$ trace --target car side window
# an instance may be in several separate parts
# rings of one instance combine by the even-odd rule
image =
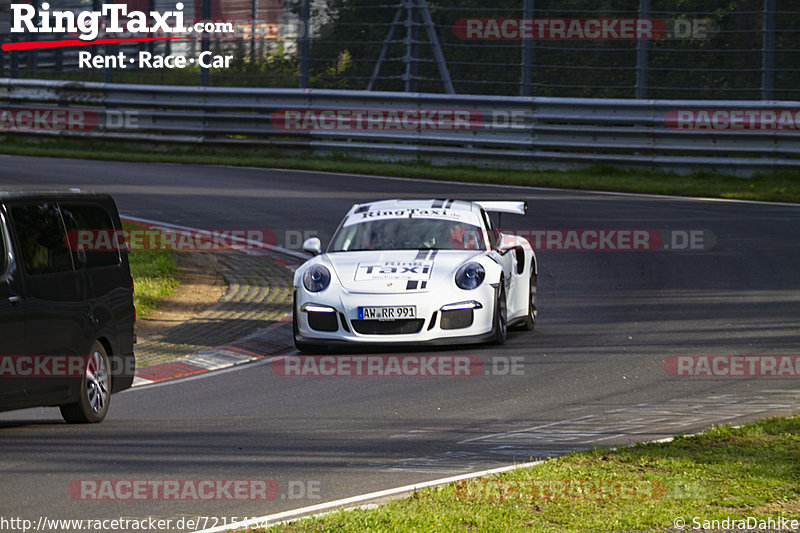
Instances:
[[[485,210],[481,209],[481,216],[487,229],[489,244],[492,249],[496,249],[498,244],[498,233],[493,227],[491,219],[488,215]]]
[[[45,202],[33,204],[16,206],[11,208],[11,216],[18,242],[22,265],[26,273],[33,275],[40,275],[73,270],[74,266],[70,252],[67,246],[65,230],[59,209],[56,203]]]
[[[95,205],[75,205],[62,203],[60,206],[70,243],[75,255],[76,265],[81,268],[92,268],[108,266],[116,266],[120,264],[120,258],[117,239],[122,235],[115,231],[110,215],[102,207]]]

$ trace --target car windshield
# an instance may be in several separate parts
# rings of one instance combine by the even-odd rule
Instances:
[[[329,252],[377,250],[414,249],[462,249],[480,250],[485,249],[482,231],[480,227],[462,222],[428,218],[395,218],[367,221],[341,227],[334,236]]]

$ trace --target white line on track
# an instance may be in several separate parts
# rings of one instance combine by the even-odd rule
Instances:
[[[215,165],[224,168],[237,168],[253,170],[315,174],[394,181],[427,183],[432,184],[440,183],[461,186],[480,186],[500,188],[531,190],[539,190],[553,192],[605,195],[610,196],[637,197],[708,202],[737,203],[760,205],[770,205],[788,207],[800,207],[800,203],[776,202],[753,200],[667,195],[648,193],[619,192],[533,186],[445,180],[388,176],[365,174],[355,174],[342,172],[310,170],[242,166],[243,167],[233,167],[222,165]],[[739,179],[748,179],[744,177]]]
[[[238,523],[225,525],[203,530],[199,530],[194,533],[219,533],[252,527],[262,527],[266,524],[272,526],[313,516],[318,516],[339,508],[352,509],[347,506],[357,506],[373,500],[405,494],[421,489],[488,475],[506,472],[522,468],[534,466],[542,463],[544,461],[535,461],[449,477],[428,481],[360,495],[274,514],[250,519]]]

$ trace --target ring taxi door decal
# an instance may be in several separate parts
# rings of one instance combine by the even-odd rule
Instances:
[[[407,281],[416,281],[420,282],[429,280],[433,265],[433,261],[388,261],[380,263],[359,263],[357,266],[354,281],[374,281],[378,280]]]

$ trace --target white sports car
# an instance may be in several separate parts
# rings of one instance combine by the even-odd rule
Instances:
[[[496,232],[487,211],[525,215],[527,203],[500,201],[474,202],[454,200],[388,200],[353,206],[338,227],[326,252],[322,253],[320,239],[312,238],[304,242],[303,249],[315,255],[297,269],[294,278],[293,324],[295,345],[300,351],[318,351],[326,345],[340,343],[422,343],[455,344],[490,341],[501,344],[506,340],[508,325],[517,325],[531,331],[535,324],[537,267],[535,253],[525,238]]]

